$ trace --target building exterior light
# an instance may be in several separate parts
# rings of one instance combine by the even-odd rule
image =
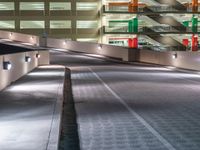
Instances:
[[[65,41],[64,40],[63,45],[66,45],[67,42]]]
[[[11,37],[12,37],[13,33],[12,32],[8,35]]]
[[[31,57],[27,56],[25,56],[25,62],[31,62]]]
[[[177,59],[178,55],[177,57],[177,53],[175,54],[173,54],[172,57],[173,59]]]
[[[98,50],[101,50],[102,49],[102,45],[98,45]]]
[[[41,56],[38,52],[36,55],[36,59],[37,57],[39,59]]]
[[[7,61],[4,61],[3,64],[3,69],[5,70],[9,70],[13,67],[12,66],[11,62]]]

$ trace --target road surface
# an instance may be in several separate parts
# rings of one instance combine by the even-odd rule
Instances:
[[[104,59],[93,58],[73,53],[51,52],[51,64],[57,64],[64,65],[70,68],[72,72],[72,84],[73,94],[77,116],[77,122],[79,127],[79,131],[81,150],[200,150],[200,76],[197,74],[189,73],[152,65],[138,64],[129,65],[111,62]]]

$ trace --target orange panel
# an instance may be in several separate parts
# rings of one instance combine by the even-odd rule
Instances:
[[[120,2],[122,3],[110,3],[107,5],[112,6],[128,6],[129,3],[125,2]]]
[[[128,6],[130,4],[126,2],[127,3],[123,2],[120,2],[122,3],[108,3],[108,6]],[[138,6],[143,6],[143,7],[148,5],[144,4],[138,4]]]
[[[192,6],[195,6],[193,7],[198,6],[198,0],[192,0]]]

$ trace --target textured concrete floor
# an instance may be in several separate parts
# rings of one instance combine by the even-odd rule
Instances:
[[[57,66],[55,67],[51,66],[47,66],[36,69],[13,84],[0,93],[0,150],[53,150],[57,147],[59,128],[60,107],[62,103],[62,87],[64,79],[64,69]]]
[[[77,119],[79,126],[79,133],[82,150],[200,150],[200,145],[200,76],[192,73],[183,73],[165,68],[145,65],[131,65],[115,64],[102,60],[84,56],[72,54],[56,53],[51,53],[51,59],[53,64],[62,64],[70,67],[72,71],[72,75],[73,93],[77,115]]]

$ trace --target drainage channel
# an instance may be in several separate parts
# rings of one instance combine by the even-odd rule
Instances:
[[[70,70],[66,68],[65,71],[65,75],[64,94],[64,99],[63,110],[61,128],[61,132],[60,139],[59,150],[80,150],[79,138],[78,133],[78,126],[76,120],[76,115],[74,103],[72,92],[71,79],[71,72]]]

